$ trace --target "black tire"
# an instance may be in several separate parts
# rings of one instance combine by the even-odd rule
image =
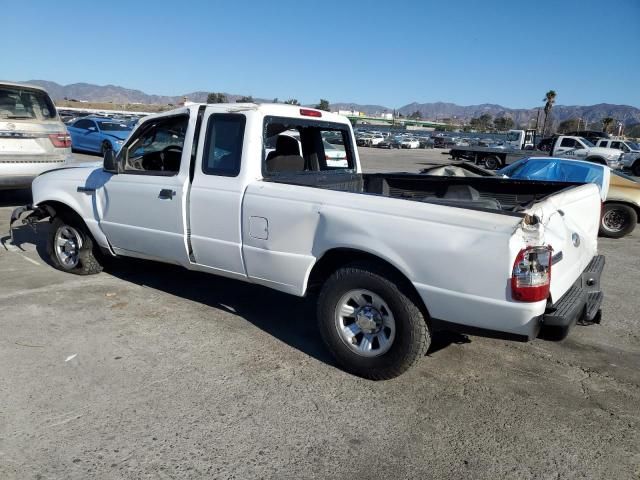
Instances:
[[[56,215],[52,222],[47,243],[47,252],[52,265],[56,268],[63,271],[79,275],[87,275],[100,273],[104,268],[98,259],[100,255],[99,249],[85,225],[81,219],[75,215],[70,214]],[[77,262],[67,265],[61,261],[56,251],[56,238],[59,231],[65,227],[69,227],[79,233],[82,242],[77,254]]]
[[[404,282],[393,274],[371,262],[358,262],[341,267],[327,279],[323,286],[318,299],[317,317],[321,336],[339,365],[349,372],[367,379],[376,380],[390,379],[399,376],[427,353],[431,339],[429,327],[421,310],[413,299],[413,295],[403,286]],[[365,289],[381,297],[391,310],[395,323],[395,337],[387,351],[377,356],[362,356],[354,352],[341,337],[337,327],[336,312],[342,296],[355,289]]]
[[[489,156],[484,159],[485,166],[486,168],[490,170],[496,170],[500,168],[502,164],[501,160],[496,156]]]
[[[112,144],[108,141],[106,140],[102,142],[101,149],[101,153],[104,158],[104,154],[105,156],[106,151],[111,150],[113,149]]]
[[[640,177],[640,160],[637,160],[632,167],[631,170],[634,176]]]
[[[604,203],[599,232],[601,236],[612,238],[620,238],[630,233],[635,229],[637,222],[637,212],[631,206],[624,204],[612,202],[612,203]]]

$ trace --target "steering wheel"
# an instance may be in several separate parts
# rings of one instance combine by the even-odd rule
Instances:
[[[180,154],[182,153],[183,149],[181,146],[173,145],[171,145],[166,147],[160,151],[161,169],[159,170],[164,171],[166,168],[167,158],[166,158],[168,153],[173,152]]]

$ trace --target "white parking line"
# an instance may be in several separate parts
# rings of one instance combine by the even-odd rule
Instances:
[[[19,253],[18,253],[21,257],[33,264],[38,266],[42,266],[40,265],[42,264],[26,256]]]

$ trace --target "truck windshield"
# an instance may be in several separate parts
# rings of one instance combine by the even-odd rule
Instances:
[[[585,138],[583,137],[579,137],[580,140],[589,148],[595,147],[595,145],[591,142]]]
[[[100,129],[104,131],[127,131],[132,129],[133,128],[125,124],[113,122],[106,122],[102,121],[100,122],[99,123]]]
[[[519,141],[520,139],[520,134],[519,132],[515,132],[509,131],[511,132],[508,132],[506,137],[506,141]]]

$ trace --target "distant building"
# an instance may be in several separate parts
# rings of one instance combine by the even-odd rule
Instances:
[[[362,112],[357,111],[353,110],[338,110],[338,114],[346,116],[364,116],[364,113]]]

